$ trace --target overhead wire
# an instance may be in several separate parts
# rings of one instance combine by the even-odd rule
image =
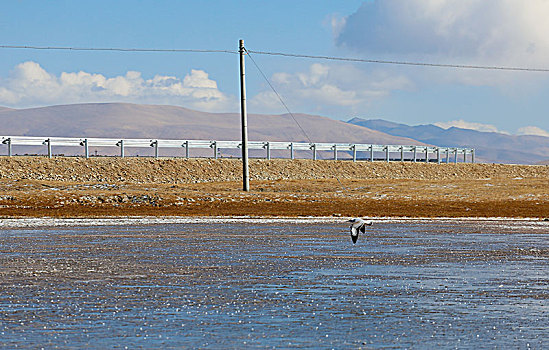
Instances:
[[[5,49],[19,49],[42,50],[53,50],[76,51],[102,51],[125,52],[157,52],[180,53],[223,53],[238,54],[238,51],[234,50],[227,50],[205,49],[169,49],[147,48],[120,48],[114,47],[110,48],[92,47],[69,47],[47,46],[38,46],[16,45],[0,45],[0,48]]]
[[[262,51],[248,50],[248,52],[260,55],[266,55],[299,58],[320,59],[324,60],[341,61],[364,63],[386,64],[397,65],[421,66],[432,67],[450,68],[469,69],[493,70],[514,71],[543,72],[549,72],[549,68],[538,68],[518,67],[496,66],[469,65],[457,64],[432,63],[428,62],[397,61],[387,60],[352,58],[329,56],[310,55],[289,53],[275,52]]]
[[[274,87],[270,81],[250,54],[249,55],[249,51],[245,49],[246,53],[247,51],[248,56],[256,68],[275,94],[288,113],[292,118],[297,125],[310,143],[313,143],[311,139],[306,132],[299,122],[297,120],[293,113],[290,110],[284,101],[281,96]]]
[[[261,69],[248,50],[244,48],[245,51],[252,62],[256,68],[275,94],[288,113],[305,136],[311,145],[313,142],[292,112],[290,110],[287,105],[284,101],[281,96],[274,87],[263,71]],[[347,191],[348,190],[342,183],[338,177],[334,175],[335,178],[343,190]]]
[[[379,64],[400,65],[447,68],[464,69],[491,70],[528,72],[549,72],[549,68],[522,67],[478,65],[455,64],[409,61],[387,60],[331,56],[302,54],[294,53],[251,50],[245,50],[249,53],[264,55],[287,57],[350,62]],[[126,48],[114,47],[110,48],[102,47],[83,47],[61,46],[45,46],[23,45],[0,45],[0,49],[18,49],[41,50],[91,51],[135,52],[197,53],[218,53],[239,54],[238,50],[209,49],[170,49],[148,48]]]

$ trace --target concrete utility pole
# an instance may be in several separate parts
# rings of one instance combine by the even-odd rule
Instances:
[[[245,79],[245,53],[244,40],[240,39],[239,42],[240,64],[240,77],[241,99],[241,116],[242,138],[242,151],[243,173],[243,191],[249,191],[249,176],[248,153],[248,146],[247,123],[246,96]]]

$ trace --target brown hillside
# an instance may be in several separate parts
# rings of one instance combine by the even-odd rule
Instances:
[[[236,113],[207,113],[174,106],[142,105],[119,103],[106,103],[102,104],[82,104],[2,111],[0,113],[1,135],[88,137],[117,138],[154,138],[177,139],[240,140],[240,116]],[[377,131],[324,117],[296,113],[295,117],[313,142],[335,142],[397,144],[423,144],[412,139],[393,136]],[[272,141],[307,141],[307,137],[289,115],[267,115],[249,114],[249,140]]]

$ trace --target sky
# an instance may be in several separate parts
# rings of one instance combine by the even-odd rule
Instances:
[[[244,39],[247,50],[374,60],[549,69],[549,0],[359,0],[246,1],[88,0],[73,1],[13,0],[0,2],[0,46],[177,49],[238,51],[238,39]],[[316,114],[340,120],[379,118],[407,124],[435,124],[446,128],[455,126],[485,131],[549,136],[549,72],[482,70],[385,64],[274,56],[253,53],[245,59],[248,113],[282,114],[288,112],[263,76],[264,74],[292,113]],[[39,50],[0,48],[0,107],[25,108],[74,103],[125,102],[148,104],[167,104],[211,112],[239,112],[239,55],[234,53],[135,52]]]

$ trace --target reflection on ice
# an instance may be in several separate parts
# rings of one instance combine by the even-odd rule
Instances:
[[[52,221],[54,227],[45,228],[46,222],[29,221],[24,225],[3,222],[5,229],[1,230],[0,281],[0,348],[28,347],[30,343],[50,347],[201,347],[224,348],[251,347],[368,348],[391,347],[483,347],[546,348],[549,321],[548,264],[549,256],[548,223],[535,221],[461,220],[378,220],[365,239],[352,246],[348,238],[348,226],[342,219],[324,218],[319,219],[275,220],[240,218],[214,223],[204,219],[166,219],[135,218],[122,225],[106,224],[114,221],[80,221],[77,226],[69,226],[70,221]]]

